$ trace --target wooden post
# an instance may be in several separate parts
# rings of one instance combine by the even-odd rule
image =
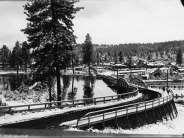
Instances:
[[[103,128],[105,128],[105,123],[104,119],[105,119],[104,115],[104,111],[103,113]]]
[[[163,123],[163,120],[160,107],[160,98],[159,101],[159,113],[162,121]]]
[[[117,117],[117,110],[116,108],[115,116],[115,120],[116,126],[118,126]]]
[[[152,110],[154,118],[155,124],[156,122],[156,117],[154,111],[154,101],[152,101]]]
[[[138,115],[138,104],[136,104],[136,115],[138,123],[139,127],[140,125]]]
[[[172,104],[174,108],[176,116],[178,115],[177,109],[173,100],[172,99]]]
[[[88,114],[88,128],[90,128],[90,114]]]
[[[146,101],[145,104],[145,116],[146,122],[147,124],[147,119],[146,108]]]
[[[94,105],[96,105],[96,97],[94,100]]]
[[[164,105],[164,97],[163,100],[163,106],[162,104],[165,115],[167,121],[168,120],[167,116]]]
[[[105,102],[105,97],[103,98],[104,100],[104,104]]]
[[[128,127],[129,129],[130,127],[130,125],[128,117],[128,108],[126,108],[126,116]]]
[[[168,106],[169,103],[167,103],[166,106],[171,120],[172,120],[171,114],[172,110],[171,112],[170,109]]]
[[[174,108],[172,105],[172,103],[169,103],[169,107],[170,106],[173,118],[174,118],[174,112],[173,114],[174,110],[173,112]],[[171,100],[171,102],[172,102],[172,101]]]

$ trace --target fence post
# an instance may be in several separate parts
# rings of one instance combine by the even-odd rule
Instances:
[[[118,126],[117,119],[117,110],[116,108],[115,117],[115,121],[117,126]]]
[[[147,124],[147,119],[146,108],[146,103],[148,102],[145,102],[145,112],[146,122]]]
[[[167,120],[168,120],[167,116],[164,105],[165,101],[164,103],[164,96],[163,98],[163,106],[162,104],[163,107],[166,119]]]
[[[129,129],[130,127],[128,116],[128,106],[126,109],[126,115],[128,127]]]
[[[45,105],[45,110],[46,108],[46,103]]]
[[[104,104],[105,102],[105,97],[103,98],[104,100]]]
[[[88,128],[90,128],[90,114],[88,114]]]
[[[94,105],[96,105],[96,97],[94,100]]]
[[[85,105],[85,98],[84,100],[84,107]]]
[[[138,104],[136,104],[136,115],[138,123],[139,127],[140,125],[138,115]]]
[[[161,112],[160,105],[160,97],[159,100],[159,112],[161,120],[163,121]]]
[[[30,109],[30,105],[28,105],[28,112]]]
[[[104,112],[103,113],[103,128],[105,128],[105,124],[104,119],[105,119]]]
[[[156,117],[154,111],[154,101],[152,101],[152,110],[155,122],[156,124]]]

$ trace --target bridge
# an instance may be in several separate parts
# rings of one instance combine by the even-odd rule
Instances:
[[[138,113],[144,113],[145,117],[143,118],[148,119],[149,119],[149,112],[152,111],[152,114],[155,121],[159,118],[162,119],[163,117],[168,118],[168,116],[172,119],[177,116],[178,112],[173,101],[173,95],[169,95],[165,97],[159,97],[152,100],[143,100],[143,102],[138,102],[131,104],[122,105],[114,104],[115,107],[111,106],[110,108],[110,106],[105,109],[89,112],[84,115],[83,115],[75,120],[64,122],[60,125],[67,126],[71,126],[79,128],[83,128],[87,127],[88,128],[91,126],[101,123],[105,127],[106,123],[110,120],[110,121],[114,120],[115,124],[118,124],[118,119],[124,117],[127,122],[128,126],[130,126],[131,116],[132,115],[136,114],[137,123],[140,124],[141,122]],[[68,101],[52,102],[36,104],[23,105],[15,106],[0,107],[0,111],[2,109],[8,109],[9,112],[13,111],[17,111],[17,108],[25,108],[30,111],[35,109],[35,107],[43,106],[42,109],[55,108],[67,106],[73,107],[73,106],[77,107],[79,105],[87,106],[91,105],[95,105],[99,103],[105,103],[109,101],[117,101],[122,100],[125,98],[135,96],[139,93],[139,89],[142,89],[150,91],[157,93],[159,92],[157,91],[156,91],[146,86],[144,82],[141,82],[141,80],[137,79],[132,80],[129,82],[122,78],[118,78],[118,84],[119,86],[127,89],[131,88],[135,88],[133,90],[126,93],[114,95],[115,96],[110,96],[94,98],[90,98],[74,100]],[[110,84],[115,86],[117,82],[116,77],[104,76],[103,80],[104,80]],[[56,105],[60,102],[60,106]],[[86,101],[90,100],[90,102]],[[159,113],[159,115],[156,114]]]
[[[150,109],[152,111],[153,117],[155,121],[155,123],[158,117],[162,120],[163,117],[168,118],[168,116],[169,116],[171,120],[175,117],[176,117],[178,113],[175,105],[173,99],[174,96],[171,93],[170,95],[163,97],[159,97],[155,99],[147,101],[131,104],[120,106],[115,107],[97,111],[90,112],[81,117],[76,120],[65,122],[60,125],[63,126],[70,126],[80,128],[91,128],[89,127],[98,124],[102,124],[104,128],[106,123],[107,122],[113,120],[117,126],[118,122],[117,119],[123,117],[126,119],[128,126],[130,126],[129,121],[129,116],[136,113],[137,123],[141,123],[137,114],[143,112],[144,112],[146,120],[147,119],[148,119],[147,113]],[[135,78],[131,79],[130,82],[132,83],[129,83],[125,80],[121,78],[118,80],[121,80],[119,84],[120,86],[125,88],[136,87],[140,89],[142,89],[154,92],[158,92],[153,89],[148,87],[145,82],[144,83],[141,79]],[[104,76],[102,77],[105,82],[110,85],[114,85],[117,83],[117,79],[113,77],[109,76]],[[158,110],[159,115],[156,119],[156,114],[155,110]],[[162,112],[161,110],[162,107]]]

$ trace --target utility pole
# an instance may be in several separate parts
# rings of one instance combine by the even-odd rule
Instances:
[[[117,95],[118,93],[118,86],[119,88],[118,79],[118,66],[117,69]]]

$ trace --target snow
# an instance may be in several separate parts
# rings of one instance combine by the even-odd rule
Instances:
[[[0,71],[0,75],[9,74],[17,74],[17,71]],[[19,74],[25,74],[25,72],[24,71],[20,71],[19,69]]]
[[[143,95],[140,93],[139,92],[137,96],[126,99],[125,99],[118,101],[108,102],[100,104],[87,106],[83,106],[83,105],[75,107],[67,107],[60,109],[61,108],[49,109],[45,109],[38,111],[26,111],[10,114],[6,114],[2,116],[0,116],[0,126],[4,124],[6,124],[20,122],[31,120],[53,116],[59,114],[61,114],[72,111],[76,111],[88,109],[94,108],[98,108],[122,103],[137,99],[138,98],[139,98]]]

